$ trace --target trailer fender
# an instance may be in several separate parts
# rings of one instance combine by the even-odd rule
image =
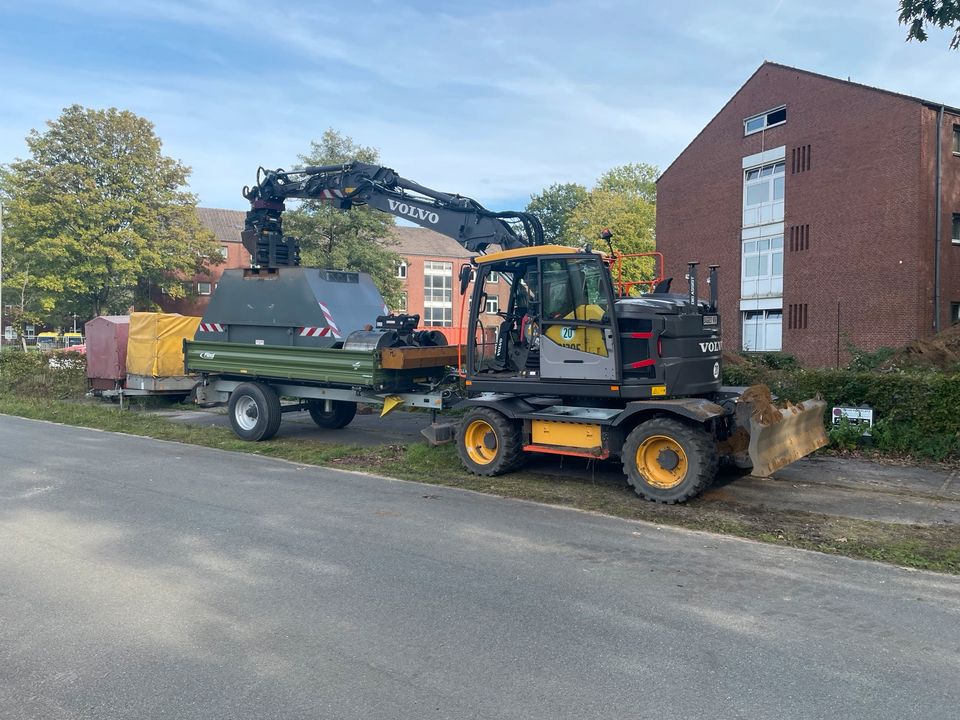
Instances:
[[[724,416],[728,411],[712,401],[701,398],[678,398],[669,400],[649,401],[642,400],[627,403],[626,407],[615,419],[613,423],[614,427],[628,426],[632,424],[631,419],[638,419],[637,415],[668,414],[681,417],[703,425],[712,419]]]

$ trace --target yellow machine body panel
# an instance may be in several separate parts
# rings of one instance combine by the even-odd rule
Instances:
[[[531,420],[531,439],[534,444],[588,449],[599,448],[602,444],[601,428],[597,425],[586,423],[575,423],[541,420]]]

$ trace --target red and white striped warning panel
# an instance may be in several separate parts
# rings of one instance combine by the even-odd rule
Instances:
[[[320,196],[321,199],[328,199],[343,198],[344,194],[342,191],[334,189],[329,189],[321,191]]]
[[[323,337],[331,334],[331,328],[327,327],[301,327],[299,330],[299,335],[303,337]],[[335,335],[334,335],[336,337],[340,337]]]
[[[319,306],[324,316],[324,318],[327,323],[333,337],[340,338],[340,331],[333,318],[327,306],[323,303],[318,301]]]
[[[217,323],[200,323],[198,328],[202,331],[207,332],[224,332],[224,325]]]

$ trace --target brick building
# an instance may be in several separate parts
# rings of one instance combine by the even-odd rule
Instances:
[[[152,298],[165,312],[178,313],[186,315],[202,316],[207,306],[211,294],[224,270],[231,268],[250,267],[250,255],[242,245],[240,234],[243,228],[246,214],[244,211],[197,207],[197,213],[202,224],[213,233],[221,248],[222,262],[211,267],[209,273],[195,276],[189,280],[182,282],[187,293],[186,297],[176,299],[158,292]]]
[[[960,109],[765,61],[658,179],[656,231],[658,247],[666,257],[666,275],[675,277],[681,291],[687,260],[701,261],[703,279],[706,264],[720,264],[720,302],[725,348],[751,351],[782,350],[815,367],[847,362],[846,343],[868,350],[899,345],[947,327],[960,319]]]
[[[451,238],[428,229],[416,227],[394,227],[391,239],[396,243],[389,248],[405,259],[396,271],[403,284],[403,299],[400,307],[391,308],[395,311],[421,315],[420,327],[442,330],[452,345],[460,340],[460,327],[468,322],[468,307],[463,307],[463,302],[469,302],[469,297],[463,299],[459,294],[459,268],[474,255]],[[503,281],[497,279],[487,284],[486,312],[479,317],[487,335],[493,338],[500,322],[495,313],[506,307],[510,287]]]

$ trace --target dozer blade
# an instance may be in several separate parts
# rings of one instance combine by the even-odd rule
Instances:
[[[812,399],[780,409],[769,405],[763,412],[753,412],[750,421],[750,438],[748,452],[753,464],[752,476],[767,477],[777,470],[786,466],[828,444],[823,418],[826,404],[823,400]]]

